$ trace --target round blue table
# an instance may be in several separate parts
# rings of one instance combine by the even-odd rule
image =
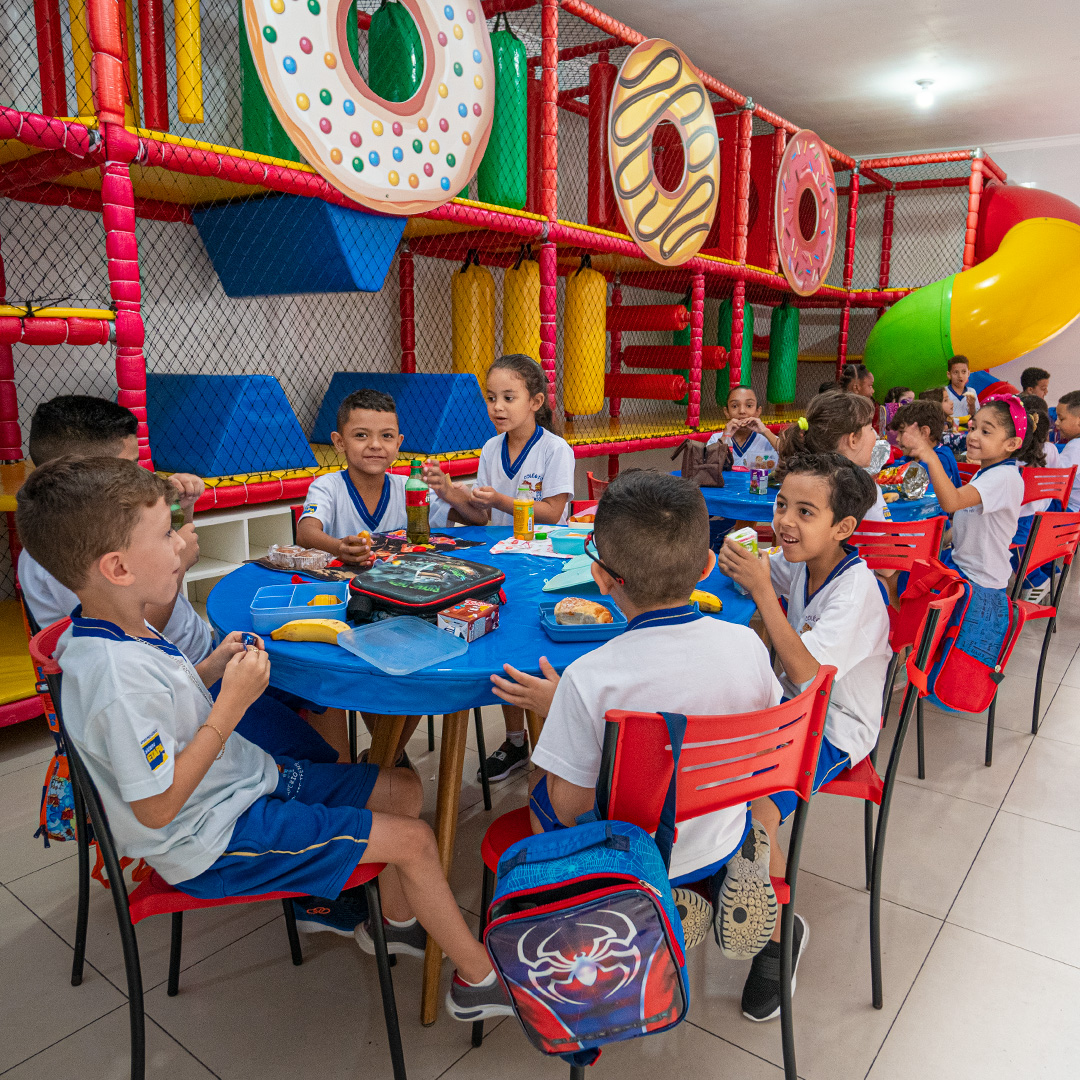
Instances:
[[[491,555],[488,548],[513,532],[509,528],[467,527],[453,533],[485,544],[460,551],[463,558],[499,567],[505,574],[506,605],[501,609],[499,629],[471,643],[464,655],[406,676],[391,676],[335,644],[265,641],[271,660],[271,683],[306,699],[346,710],[360,708],[390,716],[393,722],[377,727],[370,754],[371,761],[386,765],[392,758],[406,715],[435,713],[443,715],[435,829],[443,870],[450,877],[470,711],[473,707],[501,703],[492,693],[491,674],[502,671],[503,662],[539,676],[539,657],[544,654],[558,671],[603,642],[560,643],[550,640],[539,625],[538,602],[559,596],[541,592],[545,582],[563,570],[563,560],[515,554]],[[286,575],[248,564],[225,577],[209,594],[206,613],[218,631],[252,630],[249,606],[258,588],[287,581]],[[715,571],[700,587],[717,595],[723,602],[722,620],[748,624],[756,607],[750,599],[737,593],[730,579]],[[421,1001],[421,1023],[430,1024],[436,1020],[442,952],[430,937],[425,957]],[[530,715],[530,731],[538,730],[538,722]]]
[[[701,488],[710,516],[764,523],[772,522],[777,488],[769,488],[765,495],[751,494],[749,490],[750,473],[729,471],[724,473],[725,488],[705,487]],[[936,497],[930,494],[922,498],[913,500],[901,499],[888,504],[893,521],[903,522],[928,519],[943,514]]]

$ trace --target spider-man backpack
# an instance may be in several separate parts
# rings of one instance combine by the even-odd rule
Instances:
[[[674,907],[667,871],[674,836],[676,768],[673,773],[656,839],[637,826],[621,821],[587,820],[596,814],[584,815],[575,827],[529,837],[509,847],[500,862],[485,935],[487,949],[529,1040],[544,1054],[557,1055],[579,1066],[594,1062],[602,1045],[669,1029],[684,1019],[689,1005],[682,927]],[[686,727],[686,716],[664,713],[677,766]]]

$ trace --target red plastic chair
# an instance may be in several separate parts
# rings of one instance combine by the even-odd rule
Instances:
[[[598,500],[610,482],[609,480],[601,480],[596,478],[590,470],[586,475],[587,480],[588,498],[591,500]]]
[[[98,791],[74,743],[67,738],[59,705],[61,669],[53,657],[57,641],[71,622],[66,618],[37,633],[30,642],[31,656],[46,680],[46,691],[56,711],[70,768],[78,836],[79,875],[77,920],[71,981],[76,986],[82,982],[88,919],[90,871],[87,815],[100,850],[114,902],[127,976],[131,1039],[131,1080],[143,1080],[145,1069],[145,1036],[143,990],[135,924],[152,915],[171,913],[172,924],[167,996],[178,995],[184,911],[272,900],[282,901],[293,964],[301,965],[302,955],[292,901],[304,893],[282,892],[204,900],[189,896],[170,885],[153,870],[129,895],[118,854]],[[388,954],[386,949],[377,879],[386,864],[358,865],[344,887],[365,886],[394,1078],[407,1080]]]
[[[962,485],[968,483],[979,470],[980,466],[977,462],[958,462],[958,468],[960,473]]]
[[[677,823],[781,791],[794,790],[799,796],[789,843],[786,877],[772,880],[778,901],[783,904],[781,949],[781,1023],[786,1077],[797,1078],[791,1005],[792,944],[795,888],[806,816],[835,668],[822,667],[810,687],[796,698],[770,709],[750,713],[689,718],[677,784]],[[651,833],[657,828],[673,767],[666,726],[659,714],[613,711],[606,714],[605,738],[596,799],[603,818],[632,822]],[[531,834],[528,807],[501,816],[488,828],[481,846],[484,868],[480,931],[482,937],[494,889],[498,860],[511,844]],[[481,1045],[483,1022],[473,1025],[473,1046]],[[571,1068],[571,1079],[583,1077],[583,1069]],[[748,760],[754,761],[755,775],[747,776]]]
[[[1048,468],[1026,467],[1021,470],[1024,483],[1023,503],[1039,501],[1045,499],[1058,499],[1063,508],[1067,508],[1074,482],[1077,469],[1075,465],[1069,468]]]
[[[1027,542],[1016,573],[1011,597],[1019,606],[1024,623],[1037,619],[1048,619],[1037,671],[1032,720],[1032,734],[1038,733],[1042,683],[1049,644],[1055,628],[1058,609],[1068,576],[1080,539],[1080,513],[1047,512],[1034,515]],[[1051,571],[1050,604],[1038,604],[1018,599],[1025,577],[1032,571],[1049,564]],[[1058,559],[1062,559],[1062,567],[1055,584],[1052,568]],[[1044,472],[1064,472],[1067,470],[1032,470]],[[1067,472],[1075,474],[1075,466]],[[1070,474],[1069,485],[1073,482]]]

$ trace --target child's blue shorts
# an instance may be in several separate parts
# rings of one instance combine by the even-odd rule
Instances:
[[[372,823],[372,812],[365,808],[379,775],[378,766],[364,764],[327,764],[278,758],[279,782],[274,792],[260,798],[238,818],[225,852],[204,872],[175,886],[180,890],[203,900],[283,891],[336,898],[366,851]]]
[[[813,789],[815,793],[851,765],[850,755],[840,750],[823,737],[821,743]],[[769,796],[781,813],[781,820],[786,820],[796,809],[798,797],[794,791],[784,791]]]
[[[552,806],[547,786],[546,774],[535,786],[530,795],[529,805],[543,829],[545,833],[567,828],[558,818]],[[751,827],[750,809],[748,804],[746,811],[746,819],[743,832],[738,842],[731,851],[713,863],[670,880],[673,887],[709,879],[723,867],[741,847]]]
[[[321,763],[337,763],[339,753],[286,702],[271,687],[248,708],[235,729],[236,732],[274,757]],[[215,701],[221,685],[220,680],[209,689]],[[292,699],[301,704],[299,699]]]

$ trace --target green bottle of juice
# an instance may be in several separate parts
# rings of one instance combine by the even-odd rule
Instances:
[[[427,544],[430,539],[430,533],[428,511],[428,499],[429,489],[421,477],[421,459],[413,459],[409,478],[406,484],[407,538],[409,544]]]

